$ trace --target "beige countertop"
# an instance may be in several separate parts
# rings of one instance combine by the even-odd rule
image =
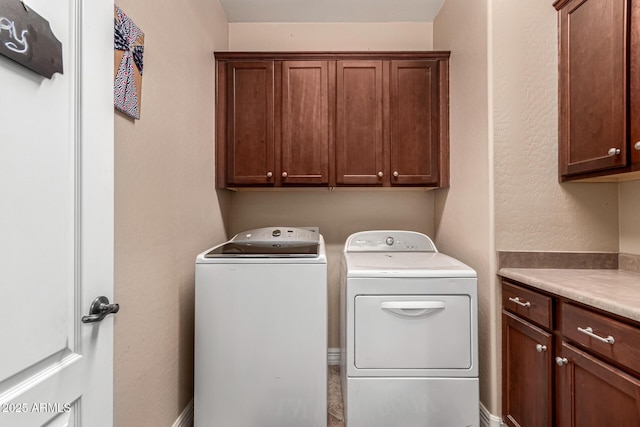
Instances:
[[[500,268],[499,275],[530,286],[597,308],[640,322],[640,273],[611,269],[570,269],[548,268]]]

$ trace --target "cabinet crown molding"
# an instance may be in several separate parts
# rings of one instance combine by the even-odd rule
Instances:
[[[553,7],[557,9],[555,10],[559,10],[563,8],[567,3],[571,1],[572,0],[557,0],[553,3]]]
[[[259,51],[214,51],[215,60],[320,60],[338,60],[343,59],[347,60],[368,59],[388,60],[407,59],[418,60],[422,59],[429,60],[450,58],[451,51],[330,51],[273,51],[269,52]]]

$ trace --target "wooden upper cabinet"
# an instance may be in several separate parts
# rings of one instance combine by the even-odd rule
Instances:
[[[337,61],[336,94],[336,167],[337,183],[347,185],[382,185],[384,176],[388,174],[388,167],[383,156],[383,61]]]
[[[281,184],[327,185],[329,181],[329,150],[328,61],[283,61],[282,66],[282,101],[281,124],[282,122],[280,152],[281,164]]]
[[[218,187],[289,186],[405,186],[440,187],[448,186],[449,164],[448,66],[449,52],[216,52],[217,85],[216,90],[216,181]]]
[[[631,136],[630,141],[631,163],[631,169],[634,171],[640,170],[640,1],[633,1],[631,5],[631,11],[630,15],[632,24],[630,28],[630,100],[630,130]]]
[[[439,61],[421,60],[391,61],[390,88],[390,152],[391,180],[392,184],[419,185],[437,185],[439,177],[438,161],[439,143]]]
[[[639,118],[640,110],[637,92],[640,88],[640,68],[637,63],[640,47],[638,29],[640,14],[639,2],[635,0],[558,0],[553,4],[559,12],[559,171],[561,181],[627,172],[640,169],[640,146],[635,150],[635,142],[640,139],[640,125],[636,124]]]
[[[227,141],[226,162],[227,180],[228,184],[243,185],[266,185],[274,183],[274,162],[275,158],[274,143],[274,63],[270,61],[262,62],[228,62],[226,69],[227,76],[226,83],[226,122]]]

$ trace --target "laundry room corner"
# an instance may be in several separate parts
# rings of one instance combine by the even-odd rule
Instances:
[[[0,118],[0,292],[4,303],[0,315],[0,427],[511,427],[640,426],[640,0],[86,0],[0,0],[0,74],[4,105]]]
[[[189,404],[193,396],[194,258],[212,243],[226,239],[225,223],[229,200],[227,190],[214,190],[214,50],[228,47],[228,23],[218,1],[191,0],[158,6],[156,2],[123,0],[116,3],[144,32],[144,69],[142,78],[140,120],[135,120],[119,112],[115,112],[115,296],[121,309],[115,321],[114,364],[114,425],[125,427],[172,425]]]

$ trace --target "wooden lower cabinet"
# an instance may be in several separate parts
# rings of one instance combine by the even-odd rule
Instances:
[[[505,424],[515,427],[557,426],[562,427],[640,427],[640,374],[637,370],[636,356],[640,348],[640,325],[630,320],[617,318],[567,299],[506,281],[503,284],[502,341],[503,393],[503,416]],[[552,318],[548,326],[536,325],[532,319],[544,319],[545,306]],[[547,306],[545,301],[550,298],[552,303]]]
[[[557,417],[559,426],[586,427],[614,426],[619,427],[635,427],[640,426],[640,380],[563,341],[557,356],[558,362],[556,366],[557,398]]]
[[[504,310],[503,312],[503,407],[505,423],[510,426],[552,426],[553,367],[552,352],[553,335],[537,327]]]

